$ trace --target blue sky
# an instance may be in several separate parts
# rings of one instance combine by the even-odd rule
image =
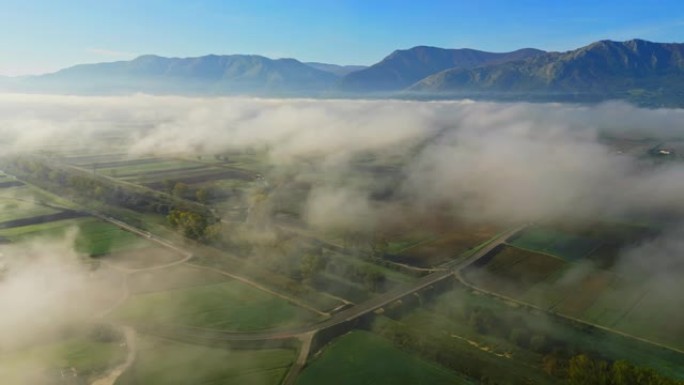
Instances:
[[[0,0],[0,74],[12,75],[47,72],[78,63],[123,60],[150,53],[166,56],[197,56],[207,54],[253,53],[273,57],[294,57],[304,61],[319,61],[346,64],[373,64],[395,49],[423,45],[457,48],[467,47],[493,51],[503,51],[526,47],[534,47],[548,50],[568,50],[602,39],[625,40],[637,37],[655,41],[684,42],[684,0],[674,0],[399,0],[108,0]]]

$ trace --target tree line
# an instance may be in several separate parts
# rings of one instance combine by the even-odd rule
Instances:
[[[200,204],[189,202],[178,197],[148,189],[144,187],[120,184],[110,179],[64,167],[39,157],[27,156],[20,156],[4,160],[3,165],[6,171],[37,186],[61,196],[68,197],[87,206],[93,201],[106,205],[123,208],[138,212],[159,214],[167,217],[168,224],[182,233],[186,237],[196,240],[208,240],[219,232],[220,222],[206,207]]]

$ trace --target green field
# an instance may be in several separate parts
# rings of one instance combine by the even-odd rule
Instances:
[[[11,198],[0,198],[0,223],[23,218],[29,218],[43,215],[54,214],[60,211],[55,209],[30,202]]]
[[[313,360],[301,374],[297,381],[297,385],[355,385],[359,384],[426,385],[441,385],[472,384],[467,379],[454,372],[416,357],[393,346],[392,343],[374,334],[363,331],[355,331],[341,337],[333,342],[326,348],[321,356]]]
[[[113,341],[105,342],[86,337],[76,337],[56,342],[49,342],[41,346],[24,349],[20,351],[0,355],[0,378],[3,385],[32,385],[40,383],[61,383],[62,373],[69,376],[77,373],[78,377],[92,380],[100,376],[123,361],[126,353],[126,348],[120,346],[120,341]]]
[[[95,218],[79,218],[77,219],[61,220],[33,225],[10,228],[0,230],[0,235],[15,242],[32,239],[36,237],[57,238],[64,236],[71,229],[77,229],[78,232],[75,241],[76,250],[82,253],[90,255],[101,255],[114,252],[151,246],[149,242],[129,232]]]
[[[151,324],[177,325],[236,331],[260,330],[279,327],[285,327],[317,320],[317,315],[289,303],[285,300],[237,281],[229,280],[190,287],[135,295],[114,312],[113,316],[125,322]]]
[[[490,258],[483,267],[476,269],[469,269],[466,273],[466,277],[478,286],[497,292],[515,297],[521,295],[532,287],[564,269],[567,264],[564,260],[550,256],[508,246],[504,246],[495,255],[486,257],[477,263],[484,262],[485,258]]]
[[[135,294],[155,292],[161,292],[176,289],[181,289],[198,286],[229,281],[230,278],[216,272],[206,270],[184,264],[182,265],[177,265],[162,269],[138,272],[129,275],[128,280],[129,291]]]
[[[521,248],[553,255],[563,258],[569,261],[576,261],[588,256],[593,251],[602,244],[602,240],[567,233],[553,228],[536,226],[525,229],[508,242],[512,245]]]
[[[119,378],[115,385],[180,385],[211,384],[268,385],[278,385],[284,377],[295,358],[294,350],[278,349],[250,350],[229,350],[224,348],[195,345],[149,337],[139,338],[136,360],[130,369]]]
[[[611,360],[626,360],[643,367],[650,367],[670,377],[684,379],[684,354],[678,353],[616,334],[575,326],[540,313],[532,313],[520,307],[512,307],[492,297],[474,293],[464,288],[456,288],[437,297],[425,307],[413,310],[394,321],[377,322],[373,330],[391,327],[406,331],[414,336],[427,350],[431,350],[431,344],[448,348],[452,357],[457,357],[456,361],[465,365],[470,358],[479,362],[487,376],[502,383],[516,383],[515,378],[537,378],[532,383],[539,384],[548,383],[549,378],[543,375],[541,364],[543,355],[559,346],[571,351],[598,354]],[[535,352],[527,343],[517,344],[511,340],[512,331],[521,328],[525,329],[524,335],[530,339],[535,336],[544,336],[547,345]],[[473,309],[480,309],[496,316],[500,320],[496,326],[487,328],[475,321],[473,317]]]
[[[677,295],[683,287],[679,284],[671,284],[659,292],[653,292],[640,281],[586,264],[572,265],[558,258],[505,245],[496,255],[481,259],[477,268],[470,268],[464,272],[464,278],[477,287],[495,293],[522,301],[549,311],[614,329],[680,349],[684,347],[684,328],[679,321],[684,314],[684,304]]]

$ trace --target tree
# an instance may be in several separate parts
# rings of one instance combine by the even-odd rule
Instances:
[[[197,240],[204,238],[208,224],[205,216],[195,212],[180,210],[172,210],[167,217],[168,220],[171,226],[180,230],[186,237]]]

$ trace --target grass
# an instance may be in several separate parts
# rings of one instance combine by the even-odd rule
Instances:
[[[615,334],[574,326],[539,313],[531,313],[525,309],[512,307],[489,296],[475,294],[463,288],[456,288],[437,297],[425,307],[411,311],[399,320],[411,330],[418,330],[421,335],[433,335],[437,338],[449,338],[454,335],[478,342],[481,347],[487,346],[491,352],[502,351],[511,351],[513,360],[503,359],[491,370],[492,378],[500,369],[504,377],[538,368],[541,361],[541,355],[512,345],[508,340],[492,334],[480,334],[467,324],[466,309],[476,307],[488,309],[499,317],[527,325],[533,333],[542,333],[553,339],[566,343],[568,347],[580,352],[595,352],[610,360],[627,360],[639,366],[650,367],[670,377],[684,379],[684,355]],[[515,368],[503,370],[511,363],[515,363]]]
[[[94,218],[78,218],[80,219],[62,220],[32,225],[0,230],[0,235],[16,242],[27,240],[37,237],[63,237],[70,228],[78,228],[78,234],[75,240],[76,251],[90,255],[100,255],[120,251],[150,246],[149,242],[132,233],[123,230],[113,225]]]
[[[72,368],[79,377],[93,379],[100,376],[124,360],[126,352],[125,348],[119,346],[119,341],[103,342],[84,337],[76,337],[31,348],[7,354],[0,355],[0,376],[3,384],[14,384],[31,385],[37,383],[58,383],[62,372],[69,374],[73,373]]]
[[[34,217],[43,215],[54,214],[58,212],[58,210],[17,199],[7,198],[0,198],[0,222],[5,222],[17,219]]]
[[[145,336],[139,340],[136,360],[130,369],[117,381],[115,385],[170,385],[211,384],[268,385],[277,385],[284,377],[295,358],[295,351],[283,349],[245,350],[230,350],[218,347],[201,346],[159,339]]]
[[[570,261],[577,261],[587,256],[603,242],[597,239],[581,236],[571,234],[548,227],[542,227],[536,226],[525,229],[517,236],[508,243],[517,247],[549,254],[557,256]]]
[[[236,281],[228,281],[211,283],[199,286],[135,295],[114,312],[114,317],[125,322],[155,324],[177,325],[235,331],[251,331],[290,326],[316,320],[317,316],[313,313],[289,303],[285,300]]]
[[[458,374],[440,366],[423,360],[411,354],[398,349],[390,342],[374,334],[363,331],[355,331],[341,337],[333,342],[323,353],[320,357],[311,362],[301,374],[297,382],[298,385],[318,385],[324,383],[328,385],[347,385],[368,384],[417,385],[423,384],[430,385],[442,385],[471,384],[468,380]]]
[[[135,273],[130,275],[128,279],[129,290],[133,293],[140,293],[157,292],[191,287],[224,282],[231,280],[227,276],[214,272],[192,267],[187,265],[178,265],[158,270],[153,270]]]
[[[480,260],[487,263],[484,266],[467,271],[466,276],[474,283],[496,292],[514,297],[519,296],[534,286],[565,267],[567,263],[560,259],[509,246],[505,246],[487,261]]]

